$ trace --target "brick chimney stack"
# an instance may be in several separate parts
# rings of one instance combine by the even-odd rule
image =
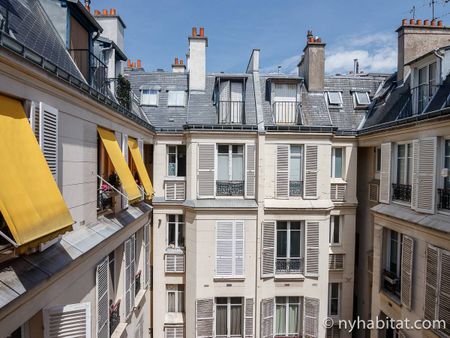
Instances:
[[[307,43],[303,51],[300,63],[298,65],[298,72],[299,76],[303,77],[308,91],[322,91],[324,87],[324,79],[325,57],[325,43],[323,43],[320,37],[315,37],[310,29],[307,33]]]
[[[206,83],[206,48],[208,45],[208,40],[205,34],[204,28],[202,26],[197,33],[197,28],[193,26],[191,35],[188,39],[189,43],[189,57],[188,61],[189,73],[189,87],[191,91],[205,91]]]
[[[178,59],[178,57],[177,56],[174,60],[174,62],[172,65],[172,72],[175,73],[185,73],[186,67],[182,59]]]

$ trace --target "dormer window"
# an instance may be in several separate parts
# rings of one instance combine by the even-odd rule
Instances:
[[[224,124],[243,124],[244,108],[244,101],[243,97],[244,87],[242,80],[228,80],[220,79],[218,88],[219,92],[217,106],[218,104],[218,111],[219,123]]]
[[[274,118],[275,124],[297,124],[301,121],[299,115],[298,84],[297,83],[272,83],[272,107]]]
[[[168,107],[185,107],[186,105],[186,91],[176,90],[171,90],[169,91],[168,92]]]
[[[412,98],[414,105],[415,113],[420,114],[424,111],[431,99],[437,90],[438,79],[437,69],[437,65],[435,61],[421,68],[415,70],[415,86],[412,90]]]
[[[366,106],[370,104],[369,92],[354,92],[353,95],[354,100],[354,104],[355,108],[363,108],[368,107]]]
[[[340,92],[334,91],[330,91],[326,93],[327,101],[328,106],[332,108],[341,108],[343,103],[342,97],[342,93]]]
[[[152,106],[158,106],[159,96],[159,91],[155,89],[143,89],[141,92],[141,105]]]

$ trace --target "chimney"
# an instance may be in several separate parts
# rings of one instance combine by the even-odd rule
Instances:
[[[355,58],[354,61],[354,67],[353,71],[354,75],[360,74],[359,73],[359,62],[357,58]]]
[[[186,67],[184,64],[183,60],[179,60],[178,58],[175,58],[174,63],[172,65],[172,72],[175,73],[185,73]]]
[[[103,9],[101,12],[97,10],[94,11],[94,15],[97,21],[103,28],[102,36],[107,38],[111,40],[124,52],[124,36],[126,25],[118,14],[115,8],[108,9]]]
[[[300,63],[298,65],[298,72],[299,76],[303,77],[308,91],[323,91],[324,85],[325,52],[325,45],[319,37],[314,37],[312,31],[307,31],[307,43],[305,48],[304,48]]]
[[[189,57],[188,61],[189,73],[189,87],[191,91],[205,91],[206,73],[206,48],[208,45],[208,40],[204,33],[204,29],[202,26],[200,29],[200,34],[197,35],[197,28],[193,26],[192,31],[192,35],[188,38],[189,44]]]
[[[404,19],[401,26],[397,29],[398,37],[398,54],[397,77],[397,82],[403,82],[409,71],[409,66],[406,66],[407,63],[435,49],[450,45],[450,27],[444,26],[442,21],[430,20],[416,20],[409,20]]]

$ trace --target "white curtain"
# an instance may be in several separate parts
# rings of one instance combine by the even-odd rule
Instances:
[[[281,335],[286,333],[286,308],[284,304],[281,305],[277,304],[276,309],[276,333]]]
[[[218,336],[223,335],[227,336],[227,307],[225,306],[217,306],[216,309],[216,335]]]
[[[176,312],[175,292],[169,292],[168,295],[168,312]]]
[[[231,306],[231,310],[230,319],[231,320],[230,327],[231,335],[241,335],[242,319],[242,306],[240,305],[238,306]]]

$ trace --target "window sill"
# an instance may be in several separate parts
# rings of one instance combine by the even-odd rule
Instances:
[[[387,298],[392,301],[397,305],[401,307],[402,305],[400,298],[400,296],[396,295],[385,289],[381,289],[381,293]]]
[[[331,177],[331,184],[347,184],[347,182],[342,178],[337,178]]]
[[[123,334],[126,332],[127,325],[129,324],[122,322],[118,324],[118,325],[114,331],[111,335],[111,338],[121,338],[126,335]]]
[[[213,278],[214,282],[243,282],[245,281],[245,277],[217,277],[217,276]]]
[[[411,202],[409,202],[398,200],[392,200],[392,203],[395,204],[402,206],[411,208]]]
[[[135,303],[134,310],[136,310],[140,308],[142,304],[141,304],[145,298],[146,290],[147,289],[141,289],[135,297]]]
[[[306,278],[305,277],[303,274],[299,273],[284,274],[282,273],[276,273],[273,280],[278,281],[297,280],[302,281]]]
[[[165,176],[164,179],[164,181],[186,181],[186,177],[184,176]]]

